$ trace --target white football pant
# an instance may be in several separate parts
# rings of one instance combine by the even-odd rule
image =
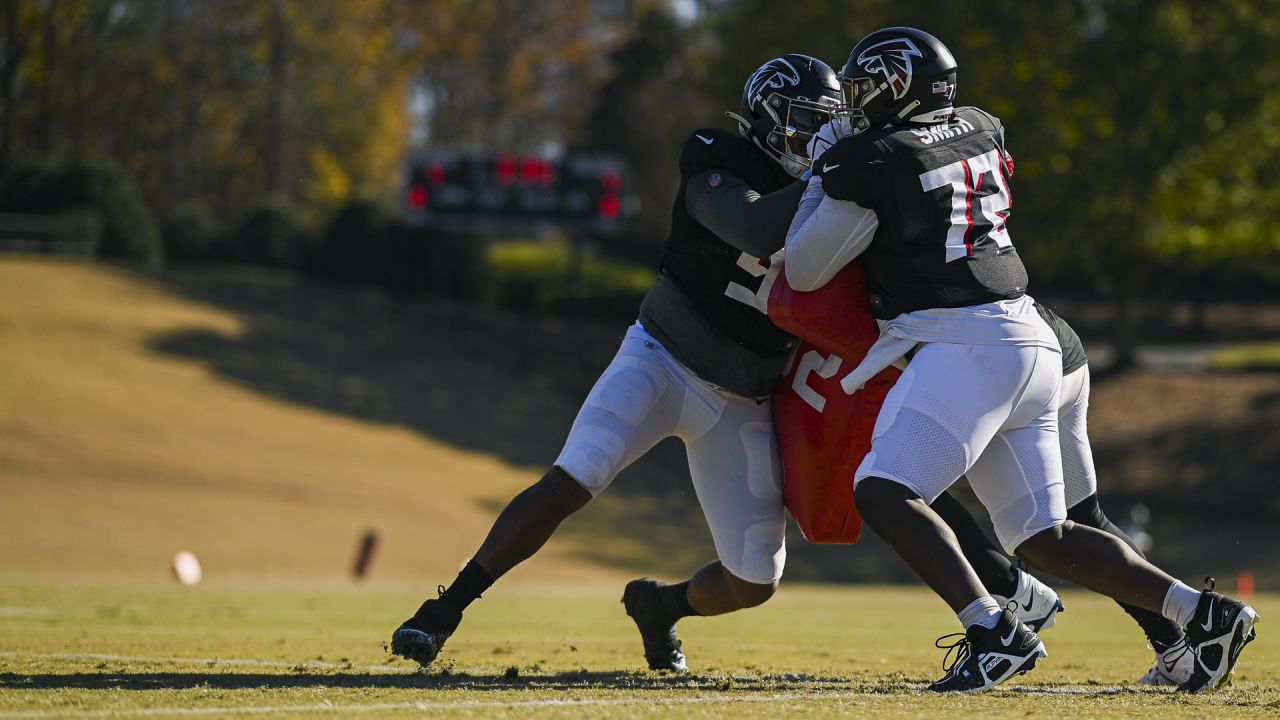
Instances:
[[[1022,542],[1041,531],[1059,525],[1067,519],[1058,431],[1058,407],[1062,354],[1039,346],[975,345],[934,342],[922,344],[885,400],[873,432],[872,448],[855,473],[855,483],[873,475],[905,485],[930,504],[962,475],[967,475],[974,492],[990,513],[999,542],[1011,555]]]
[[[748,582],[766,584],[780,580],[785,562],[785,524],[780,461],[773,429],[770,401],[745,398],[698,379],[637,323],[629,329],[613,361],[597,381],[578,414],[565,445],[556,463],[594,496],[603,491],[620,472],[666,437],[680,437],[686,446],[693,484],[722,564],[733,575]]]
[[[1097,478],[1091,448],[1087,432],[1087,414],[1090,392],[1090,374],[1087,364],[1062,377],[1058,417],[1063,473],[1065,504],[1068,510],[1097,492]]]

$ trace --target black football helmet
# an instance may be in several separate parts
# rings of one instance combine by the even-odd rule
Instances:
[[[729,112],[725,114],[738,122],[739,131],[776,160],[789,175],[799,178],[810,166],[807,145],[811,137],[843,107],[840,85],[832,68],[816,58],[800,54],[786,54],[768,61],[751,75],[744,86],[741,114]]]
[[[839,77],[852,118],[855,132],[909,122],[929,124],[944,121],[952,114],[956,85],[957,63],[948,48],[931,34],[910,27],[890,27],[872,32],[855,45]]]

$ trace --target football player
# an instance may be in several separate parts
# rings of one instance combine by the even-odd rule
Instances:
[[[794,181],[809,168],[806,144],[843,101],[833,69],[812,57],[791,53],[766,62],[746,82],[739,122],[743,137],[718,129],[700,128],[685,139],[680,159],[681,186],[676,198],[660,273],[614,358],[590,392],[555,463],[542,479],[516,496],[500,514],[479,550],[439,598],[428,600],[392,634],[391,652],[427,666],[459,624],[464,610],[498,578],[539,550],[561,522],[606,488],[617,474],[665,437],[676,436],[685,441],[693,483],[719,557],[685,581],[670,585],[646,578],[628,583],[622,601],[640,630],[650,668],[683,671],[688,668],[673,626],[683,616],[721,614],[763,603],[772,596],[783,571],[785,517],[778,455],[771,417],[770,394],[796,340],[772,324],[765,313],[771,275],[764,260],[780,248],[805,185]]]
[[[928,505],[963,474],[989,511],[1002,547],[1047,572],[1163,616],[1182,626],[1195,661],[1191,677],[1180,686],[1189,692],[1217,688],[1227,681],[1260,616],[1251,607],[1212,591],[1211,581],[1201,593],[1152,566],[1114,535],[1068,520],[1058,435],[1058,404],[1062,379],[1062,347],[1026,292],[1028,277],[1005,225],[1013,202],[1008,185],[1014,171],[999,119],[977,108],[953,106],[957,65],[950,51],[932,35],[913,28],[885,28],[861,39],[841,72],[852,128],[837,120],[821,132],[837,141],[812,153],[813,172],[786,240],[787,282],[798,292],[819,289],[850,261],[859,257],[868,277],[873,312],[881,322],[882,337],[841,384],[851,392],[890,363],[910,355],[909,364],[883,404],[873,435],[872,448],[855,474],[855,497],[863,517],[956,613],[965,631],[951,648],[958,651],[945,676],[930,686],[938,692],[984,690],[1031,669],[1047,653],[1036,634],[990,596],[941,518]]]

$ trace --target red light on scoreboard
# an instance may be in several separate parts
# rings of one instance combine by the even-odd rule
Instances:
[[[536,156],[526,156],[521,161],[519,174],[520,180],[523,185],[546,187],[552,185],[555,181],[555,168],[551,163]]]
[[[613,193],[617,193],[621,187],[621,178],[618,172],[610,170],[605,172],[601,178],[601,186],[606,192]]]
[[[495,165],[495,172],[498,183],[502,185],[508,185],[515,181],[517,174],[517,164],[516,160],[513,156],[506,154],[498,155]]]
[[[426,169],[426,176],[429,183],[433,186],[439,186],[444,184],[446,179],[445,169],[443,165],[439,163],[433,163]]]
[[[421,185],[413,185],[409,191],[407,199],[410,207],[416,209],[425,209],[428,199],[427,189]]]
[[[607,194],[601,197],[598,207],[600,216],[605,219],[613,219],[617,217],[620,211],[620,201],[616,194]]]

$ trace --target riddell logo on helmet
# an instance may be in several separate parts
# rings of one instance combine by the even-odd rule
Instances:
[[[896,101],[902,99],[910,89],[912,74],[912,57],[923,58],[923,54],[909,38],[894,38],[869,47],[860,54],[856,61],[868,74],[879,74],[883,76]]]

